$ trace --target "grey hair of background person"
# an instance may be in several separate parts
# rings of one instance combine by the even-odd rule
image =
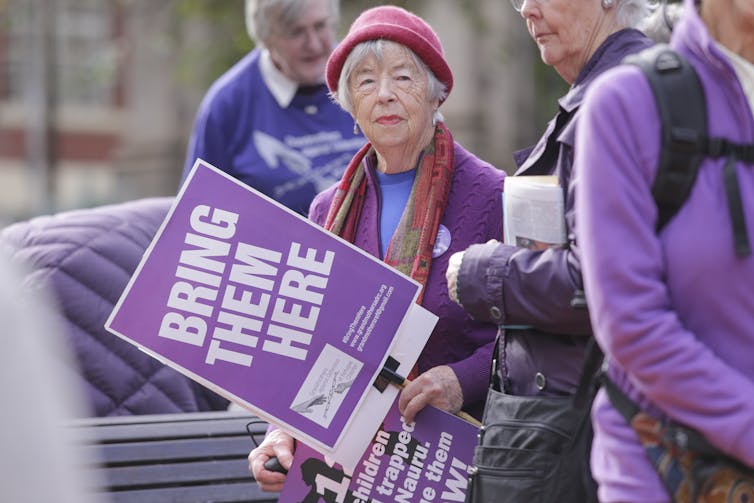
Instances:
[[[59,318],[50,292],[38,287],[27,287],[24,280],[29,274],[21,264],[13,261],[0,248],[0,319],[4,320],[0,338],[3,350],[3,362],[0,366],[0,401],[3,405],[0,424],[0,500],[12,502],[100,503],[104,501],[102,494],[92,492],[89,488],[103,486],[93,470],[83,469],[96,461],[83,447],[81,433],[69,424],[75,418],[89,415],[80,384],[75,375],[76,363],[64,329],[56,326],[55,320]]]
[[[298,20],[304,8],[311,0],[246,0],[245,7],[245,16],[247,32],[252,40],[262,44],[269,38],[273,26],[278,22],[284,27],[290,26]],[[338,24],[340,17],[340,0],[330,0],[331,21],[334,29]]]
[[[654,10],[638,27],[642,31],[650,38],[657,43],[667,43],[670,39],[672,32],[672,27],[675,26],[683,11],[683,5],[680,3],[664,3]]]
[[[653,5],[657,5],[657,0],[617,0],[616,5],[616,17],[618,22],[621,26],[637,28],[650,13]]]
[[[428,101],[442,100],[447,96],[446,87],[420,58],[409,48],[399,43],[383,39],[362,41],[355,46],[344,62],[338,82],[338,91],[331,94],[333,99],[337,103],[347,112],[353,115],[353,103],[348,84],[351,73],[368,55],[373,55],[379,60],[383,59],[385,49],[389,44],[404,48],[412,58],[417,67],[426,73],[428,80]],[[444,120],[439,110],[434,111],[433,124]]]

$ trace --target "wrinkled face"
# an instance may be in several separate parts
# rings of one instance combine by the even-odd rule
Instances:
[[[408,50],[400,44],[386,43],[380,60],[372,54],[367,55],[354,69],[350,76],[348,83],[353,105],[353,115],[364,133],[378,152],[385,148],[405,147],[408,153],[417,147],[424,147],[424,139],[431,136],[433,129],[432,119],[434,112],[439,105],[439,100],[430,101],[428,97],[429,83],[425,70],[417,66]]]
[[[743,40],[742,44],[745,48],[739,53],[750,62],[754,63],[754,0],[733,0],[733,8],[730,10],[734,19],[735,30],[740,34],[738,36]]]
[[[701,5],[700,14],[709,31],[714,38],[732,51],[750,62],[754,63],[754,0],[704,0]]]
[[[569,82],[573,81],[596,47],[594,37],[599,17],[604,14],[599,0],[525,0],[521,7],[521,14],[526,21],[527,29],[539,48],[541,57],[544,63],[553,67]]]
[[[323,82],[326,62],[334,46],[335,34],[330,8],[331,0],[311,0],[303,9],[299,18],[289,26],[283,26],[279,23],[271,31],[265,45],[269,51],[274,64],[283,74],[293,81],[303,85],[309,85]]]

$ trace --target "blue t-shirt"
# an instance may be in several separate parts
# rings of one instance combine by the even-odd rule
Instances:
[[[385,174],[375,170],[381,193],[380,232],[380,244],[382,257],[384,257],[391,239],[400,221],[410,194],[413,185],[416,169],[413,169],[405,172],[394,174]]]
[[[364,137],[353,133],[353,119],[330,99],[325,84],[300,88],[287,108],[282,108],[275,99],[263,79],[260,69],[260,49],[254,49],[213,84],[201,104],[194,126],[183,173],[184,180],[198,157],[301,214],[306,215],[311,201],[316,194],[338,181],[355,152],[365,143]]]

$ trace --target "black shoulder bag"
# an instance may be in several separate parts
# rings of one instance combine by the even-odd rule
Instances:
[[[556,501],[562,503],[588,503],[596,500],[596,487],[590,473],[589,457],[592,435],[590,416],[591,405],[597,389],[595,375],[602,361],[602,353],[593,339],[589,343],[577,392],[571,396],[519,396],[508,394],[501,387],[498,364],[498,348],[501,341],[501,329],[494,348],[491,382],[479,435],[479,443],[475,449],[466,496],[466,503],[548,503]]]

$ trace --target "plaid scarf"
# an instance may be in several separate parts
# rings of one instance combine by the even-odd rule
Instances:
[[[407,204],[397,228],[388,246],[384,262],[419,282],[422,286],[417,302],[421,303],[429,273],[434,245],[439,225],[448,199],[454,166],[453,158],[454,146],[452,135],[444,124],[438,123],[435,127],[435,133],[433,139],[420,155],[416,175]],[[352,159],[341,180],[329,210],[325,225],[326,229],[353,244],[366,194],[366,180],[363,160],[371,149],[371,144],[367,143]]]

